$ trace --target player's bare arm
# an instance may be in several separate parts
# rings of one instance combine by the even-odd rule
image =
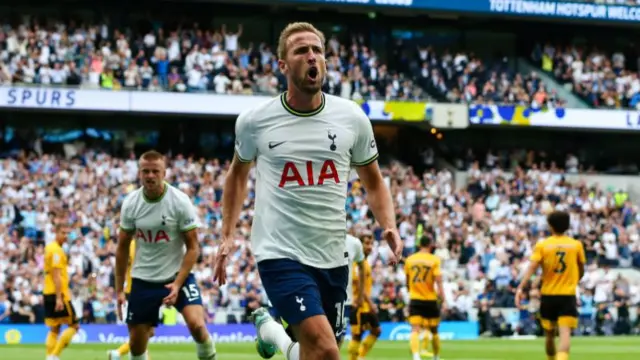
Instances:
[[[539,267],[540,263],[535,260],[531,260],[529,266],[525,272],[521,282],[517,289],[515,299],[515,304],[518,309],[521,304],[524,289],[528,284],[530,279]]]
[[[186,251],[179,271],[175,279],[172,284],[168,284],[167,286],[171,291],[169,295],[163,299],[163,302],[168,305],[173,305],[177,300],[178,294],[186,279],[191,272],[196,263],[200,253],[198,241],[197,229],[191,229],[183,233]]]
[[[129,264],[129,255],[130,247],[133,236],[133,232],[120,228],[118,236],[118,241],[116,251],[115,280],[115,289],[117,294],[124,293],[124,285],[127,268]]]
[[[52,278],[55,289],[56,300],[55,311],[59,311],[63,310],[64,307],[62,290],[61,271],[59,268],[54,268],[52,271]]]
[[[442,275],[438,275],[435,277],[435,281],[437,286],[437,291],[438,297],[441,301],[441,309],[446,309],[447,303],[446,301],[444,289]]]
[[[357,295],[355,301],[355,307],[357,308],[361,306],[366,300],[365,298],[364,291],[365,281],[364,276],[359,276],[358,279],[358,290]],[[359,262],[357,263],[358,271],[359,274],[364,274],[365,270],[364,261]]]
[[[384,237],[393,251],[396,257],[395,261],[397,261],[401,254],[403,246],[397,230],[395,216],[391,194],[384,181],[377,160],[365,165],[356,167],[357,172],[364,187],[367,193],[367,201],[376,219],[384,229]]]
[[[225,272],[226,266],[226,259],[233,246],[234,234],[243,203],[247,195],[247,183],[252,162],[248,161],[242,161],[236,153],[234,156],[225,180],[222,204],[223,225],[222,228],[222,243],[218,250],[216,257],[216,263],[214,269],[214,281],[218,281],[222,286],[226,281],[226,276]]]

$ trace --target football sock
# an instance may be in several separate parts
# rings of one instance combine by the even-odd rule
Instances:
[[[280,324],[275,321],[270,320],[261,325],[259,329],[261,339],[266,342],[270,344],[275,345],[285,354],[286,354],[293,342],[285,330]]]
[[[360,341],[358,340],[351,340],[349,343],[348,348],[349,360],[357,360],[360,347]]]
[[[295,342],[295,344],[293,341],[286,351],[285,355],[286,354],[285,358],[288,360],[299,360],[300,358],[300,354],[299,343]]]
[[[556,355],[556,360],[568,360],[569,358],[569,353],[567,352],[558,352]]]
[[[59,333],[55,332],[54,332],[50,330],[47,335],[46,342],[46,355],[48,356],[52,354],[56,346]]]
[[[71,327],[69,327],[61,334],[59,340],[56,345],[52,352],[52,355],[57,356],[59,356],[62,352],[69,344],[76,333],[77,332],[75,328]]]
[[[371,334],[369,334],[364,340],[361,345],[360,348],[359,352],[359,356],[363,358],[366,357],[366,356],[374,345],[377,340],[377,337]]]
[[[436,356],[440,354],[440,339],[439,334],[433,334],[432,338],[433,352]]]
[[[118,354],[121,356],[123,356],[129,353],[130,351],[130,347],[128,342],[124,343],[117,349]]]
[[[210,336],[205,342],[201,343],[196,343],[197,353],[198,359],[203,360],[211,360],[215,359],[216,355],[216,352],[214,344]]]
[[[410,344],[411,354],[415,354],[419,353],[420,349],[420,342],[419,338],[420,334],[416,331],[412,331],[410,335]]]
[[[422,342],[421,340],[422,349],[420,350],[427,351],[428,353],[431,339],[431,332],[427,330],[426,329],[423,333]]]
[[[131,360],[148,360],[147,352],[145,351],[143,354],[139,355],[135,355],[131,354],[130,359]]]

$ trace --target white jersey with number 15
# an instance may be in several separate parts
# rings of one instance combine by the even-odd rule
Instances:
[[[359,106],[352,101],[324,94],[321,106],[316,110],[308,112],[297,111],[288,106],[285,93],[241,114],[236,121],[236,154],[241,162],[256,161],[256,188],[255,211],[251,237],[253,253],[258,261],[283,258],[292,259],[313,267],[327,269],[346,265],[348,261],[345,245],[346,229],[346,214],[345,207],[348,178],[351,167],[370,164],[378,158],[378,152],[370,121]]]

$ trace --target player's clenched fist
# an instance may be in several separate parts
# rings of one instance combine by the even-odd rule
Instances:
[[[221,244],[216,255],[214,269],[214,281],[218,281],[219,285],[224,285],[226,282],[226,272],[227,260],[228,256],[232,249],[233,245],[233,240],[229,240],[223,239]]]
[[[393,256],[389,260],[392,265],[397,264],[400,260],[402,255],[403,247],[402,241],[396,228],[392,228],[386,229],[383,233],[383,237],[387,242],[389,246],[393,252]]]

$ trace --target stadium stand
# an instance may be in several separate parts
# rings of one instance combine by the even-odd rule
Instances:
[[[449,170],[430,168],[423,172],[399,162],[389,162],[383,167],[398,210],[400,234],[405,242],[405,255],[415,251],[415,242],[430,225],[436,233],[437,253],[443,260],[446,292],[450,306],[444,317],[449,320],[478,319],[482,335],[536,334],[537,292],[531,290],[526,309],[514,309],[514,292],[535,242],[546,235],[545,214],[554,208],[571,212],[572,234],[584,242],[590,267],[580,289],[581,332],[605,334],[640,331],[639,318],[628,312],[640,303],[640,279],[624,276],[624,269],[640,268],[640,215],[635,198],[604,183],[594,186],[566,179],[568,175],[596,171],[566,152],[555,165],[525,158],[512,167],[513,157],[478,151],[478,157],[463,155],[458,167],[466,173],[461,181]],[[43,246],[53,239],[53,222],[60,218],[74,226],[67,249],[70,258],[75,308],[83,323],[116,323],[113,272],[118,209],[124,195],[136,187],[136,156],[117,157],[111,152],[87,149],[70,158],[56,153],[42,153],[32,142],[31,147],[0,160],[0,302],[0,324],[43,323],[42,280]],[[192,92],[209,92],[219,94],[277,94],[287,85],[277,69],[272,41],[245,43],[243,26],[220,27],[209,31],[196,28],[167,28],[139,35],[132,29],[117,29],[105,23],[82,25],[50,19],[45,26],[14,24],[0,27],[0,85],[45,86],[72,86],[87,89]],[[564,103],[535,73],[522,74],[503,61],[489,61],[469,50],[449,50],[427,43],[417,46],[398,43],[391,58],[380,55],[356,32],[347,36],[329,36],[327,50],[329,73],[325,91],[350,99],[411,100],[423,99],[459,103],[504,103],[539,107]],[[193,197],[204,225],[201,235],[202,256],[195,271],[205,302],[209,323],[243,323],[252,310],[267,303],[248,241],[252,217],[251,202],[246,203],[229,271],[232,275],[227,286],[219,287],[212,282],[211,264],[218,245],[221,223],[221,186],[228,163],[224,158],[203,160],[175,154],[170,160],[168,181]],[[368,211],[359,181],[350,182],[347,204],[350,228],[374,232],[377,243],[369,259],[376,279],[373,292],[381,321],[405,321],[408,297],[402,268],[387,265],[389,250]],[[604,76],[617,86],[598,89],[585,85],[576,72],[578,62],[586,62],[584,55],[569,57],[575,52],[546,45],[538,54],[553,59],[555,76],[595,106],[616,107],[637,106],[637,73],[627,73],[621,65]],[[581,1],[595,3],[632,4],[636,1]],[[585,67],[585,80],[600,68]],[[608,63],[602,54],[590,54],[601,62]],[[611,58],[614,65],[621,62],[615,53]]]

